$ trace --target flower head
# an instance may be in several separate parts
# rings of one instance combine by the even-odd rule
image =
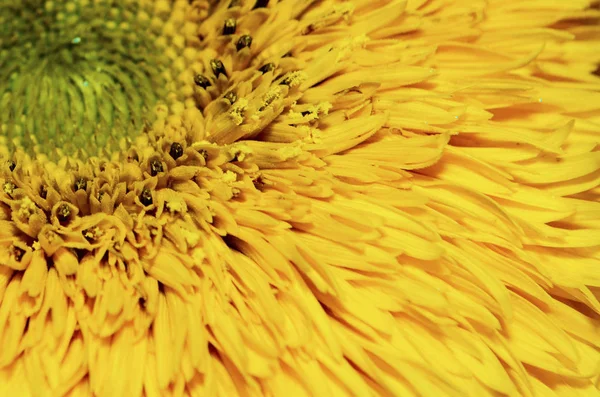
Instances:
[[[592,395],[599,392],[600,330],[600,102],[598,1],[386,0],[69,1],[22,0],[0,5],[0,141],[0,395],[96,395],[100,396],[183,395],[433,395]]]

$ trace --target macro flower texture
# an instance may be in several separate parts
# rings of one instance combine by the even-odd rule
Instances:
[[[0,397],[123,396],[291,396],[440,396],[600,396],[600,0],[13,0],[0,2]]]

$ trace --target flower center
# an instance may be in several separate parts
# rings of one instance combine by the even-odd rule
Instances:
[[[0,135],[9,149],[21,148],[30,153],[42,153],[52,157],[66,153],[71,156],[82,157],[109,153],[118,150],[123,139],[130,140],[141,131],[145,123],[152,122],[154,105],[166,95],[166,85],[161,73],[168,66],[157,43],[159,32],[150,2],[143,6],[136,1],[84,0],[67,2],[34,0],[4,2],[0,7]]]

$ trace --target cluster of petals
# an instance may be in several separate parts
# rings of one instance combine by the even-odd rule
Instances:
[[[93,155],[60,150],[49,156],[37,150],[8,150],[7,138],[1,136],[0,209],[0,395],[5,396],[546,396],[600,396],[600,129],[600,2],[596,0],[138,0],[139,5],[159,36],[168,94],[153,108],[154,120],[139,135],[115,142],[116,152]]]

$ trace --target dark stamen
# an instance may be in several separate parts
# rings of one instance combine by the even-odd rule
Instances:
[[[234,92],[230,91],[224,95],[224,99],[228,100],[231,104],[232,104],[237,101],[237,96]]]
[[[266,73],[275,69],[275,65],[272,63],[268,63],[262,66],[258,69],[262,74]]]
[[[180,143],[174,142],[171,145],[169,153],[174,160],[176,160],[182,156],[184,151],[183,147]]]
[[[242,35],[239,39],[236,45],[237,52],[238,51],[239,51],[243,49],[243,48],[250,47],[252,43],[252,37],[249,35]]]
[[[289,86],[291,84],[292,80],[291,76],[286,76],[280,83],[280,85],[287,85]]]
[[[46,186],[44,185],[43,185],[40,187],[39,194],[42,199],[46,199],[47,197],[47,193],[48,191]]]
[[[198,86],[204,89],[205,89],[211,86],[209,79],[202,75],[199,74],[194,77],[194,83]]]
[[[73,186],[74,191],[83,190],[85,191],[87,187],[87,179],[83,177],[79,177],[81,178],[77,178]]]
[[[67,204],[63,204],[58,208],[57,213],[57,217],[60,223],[63,223],[68,221],[71,214],[71,210]]]
[[[225,68],[223,64],[220,60],[214,59],[210,61],[210,63],[211,67],[216,78],[217,77],[218,78],[220,74],[223,74],[227,78],[227,74]]]
[[[152,195],[150,190],[146,188],[144,188],[141,193],[139,197],[140,202],[145,206],[149,206],[150,205],[153,203]]]
[[[229,18],[225,20],[223,28],[223,35],[231,35],[235,33],[237,24],[235,19],[233,18]]]
[[[155,159],[150,162],[150,173],[152,176],[156,176],[159,173],[163,172],[163,166],[161,162],[157,159]]]
[[[257,0],[253,8],[253,9],[264,8],[268,6],[269,0]]]
[[[208,154],[207,150],[203,149],[202,149],[198,151],[200,152],[199,153],[204,159],[206,162],[208,159]]]
[[[21,261],[25,253],[26,252],[22,249],[13,245],[12,248],[12,253],[16,261],[19,262]]]

